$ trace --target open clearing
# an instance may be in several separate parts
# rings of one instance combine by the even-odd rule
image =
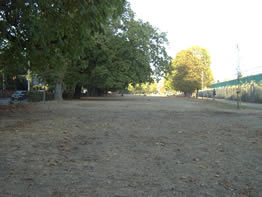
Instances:
[[[10,106],[0,106],[0,197],[44,197],[48,196],[57,197],[113,196],[117,197],[138,196],[154,197],[183,196],[202,197],[215,196],[243,196],[262,197],[262,110],[247,110],[226,109],[227,105],[205,100],[198,100],[172,97],[168,98],[133,96],[120,97],[90,100],[38,103]]]

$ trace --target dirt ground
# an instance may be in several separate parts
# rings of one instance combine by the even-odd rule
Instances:
[[[247,109],[238,111],[231,106],[211,101],[170,97],[166,98],[162,97],[125,96],[121,97],[87,100],[39,103],[7,106],[0,106],[0,197],[84,197],[88,196],[93,197],[138,197],[142,196],[151,197],[187,196],[191,197],[224,197],[239,196],[262,197],[262,110],[255,110]]]

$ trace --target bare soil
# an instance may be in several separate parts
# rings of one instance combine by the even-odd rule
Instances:
[[[24,104],[8,106],[0,106],[0,197],[44,197],[48,196],[55,197],[112,197],[143,196],[150,197],[189,196],[187,197],[239,196],[262,197],[262,110],[237,110],[229,106],[211,101],[170,97],[166,98],[154,97],[125,96],[112,98],[72,101]]]

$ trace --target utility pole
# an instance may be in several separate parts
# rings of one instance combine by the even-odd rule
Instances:
[[[240,98],[241,100],[240,95],[241,91],[240,82],[241,73],[240,68],[240,51],[238,43],[236,46],[237,52],[237,74],[238,86],[236,94],[237,92],[237,109],[240,109]]]

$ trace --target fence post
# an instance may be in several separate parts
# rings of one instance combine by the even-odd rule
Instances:
[[[240,109],[240,87],[238,87],[237,92],[237,109]]]

